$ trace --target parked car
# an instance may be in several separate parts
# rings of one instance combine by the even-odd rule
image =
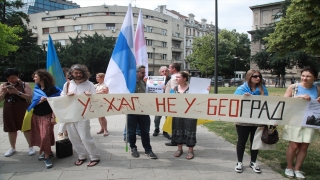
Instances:
[[[313,84],[317,86],[320,86],[320,79],[316,79],[318,80],[315,80]]]
[[[238,86],[243,84],[245,82],[240,78],[232,78],[230,81],[229,85],[232,86]]]
[[[223,86],[224,82],[224,80],[222,76],[218,76],[218,80],[217,85],[219,86]],[[211,85],[214,85],[215,83],[215,77],[213,76],[211,80]]]

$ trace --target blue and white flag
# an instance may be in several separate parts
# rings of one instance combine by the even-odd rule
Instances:
[[[104,83],[109,87],[109,93],[118,93],[116,94],[125,93],[134,93],[136,84],[136,62],[134,54],[135,50],[134,49],[134,35],[133,16],[131,6],[131,4],[129,4],[127,13],[124,20],[123,24],[119,33],[118,38],[106,71]]]

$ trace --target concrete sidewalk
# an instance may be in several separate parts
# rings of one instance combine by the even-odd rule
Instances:
[[[73,180],[86,179],[90,180],[97,179],[168,179],[172,180],[203,179],[221,179],[225,180],[236,179],[256,180],[257,179],[285,179],[279,174],[273,171],[267,166],[260,163],[262,174],[255,174],[249,166],[250,159],[248,155],[244,155],[244,169],[243,173],[237,173],[233,170],[237,162],[235,146],[199,125],[197,131],[197,144],[195,148],[195,158],[191,160],[186,160],[185,156],[188,148],[184,147],[184,153],[180,158],[175,158],[173,154],[177,149],[177,147],[168,147],[163,143],[170,142],[160,134],[157,138],[152,136],[153,129],[153,116],[151,116],[152,122],[150,133],[152,149],[154,153],[158,156],[158,160],[153,160],[143,155],[145,153],[139,137],[137,141],[138,150],[140,153],[140,158],[132,158],[129,152],[125,152],[125,144],[123,140],[123,131],[125,124],[125,115],[115,116],[107,117],[108,123],[109,136],[105,137],[95,134],[100,128],[97,119],[91,120],[91,131],[101,155],[101,162],[95,167],[87,167],[88,160],[81,166],[75,166],[74,163],[77,159],[76,153],[71,157],[60,159],[54,158],[52,159],[54,167],[50,169],[46,169],[43,162],[38,161],[38,155],[32,156],[28,156],[28,149],[26,141],[22,133],[19,132],[17,143],[17,153],[10,157],[3,157],[4,154],[10,147],[7,134],[0,130],[0,179],[19,180],[17,179],[28,180],[44,179],[47,180],[64,179]],[[55,133],[57,133],[58,125],[55,125]],[[161,128],[164,120],[164,117],[161,122]],[[4,125],[0,125],[2,130]],[[40,149],[35,147],[37,151]],[[53,150],[55,154],[55,146]]]

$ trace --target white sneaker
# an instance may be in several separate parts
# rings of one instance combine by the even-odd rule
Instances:
[[[253,171],[257,173],[261,173],[261,171],[257,163],[253,162],[252,163],[251,161],[250,166],[253,170]]]
[[[292,169],[287,169],[286,167],[285,171],[285,175],[289,178],[294,178],[294,173]]]
[[[235,171],[239,173],[243,172],[242,171],[242,166],[243,166],[242,162],[238,162],[236,166],[235,167]]]
[[[304,172],[300,171],[294,171],[294,173],[297,179],[302,180],[304,180],[305,179]]]
[[[36,154],[35,149],[34,151],[33,147],[29,147],[29,156],[32,156]]]
[[[16,151],[16,150],[12,148],[8,150],[4,155],[5,157],[9,157],[13,155]]]

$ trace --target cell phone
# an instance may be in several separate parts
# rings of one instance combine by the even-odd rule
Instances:
[[[15,87],[12,85],[6,85],[8,86],[4,86],[9,89],[11,89]]]

